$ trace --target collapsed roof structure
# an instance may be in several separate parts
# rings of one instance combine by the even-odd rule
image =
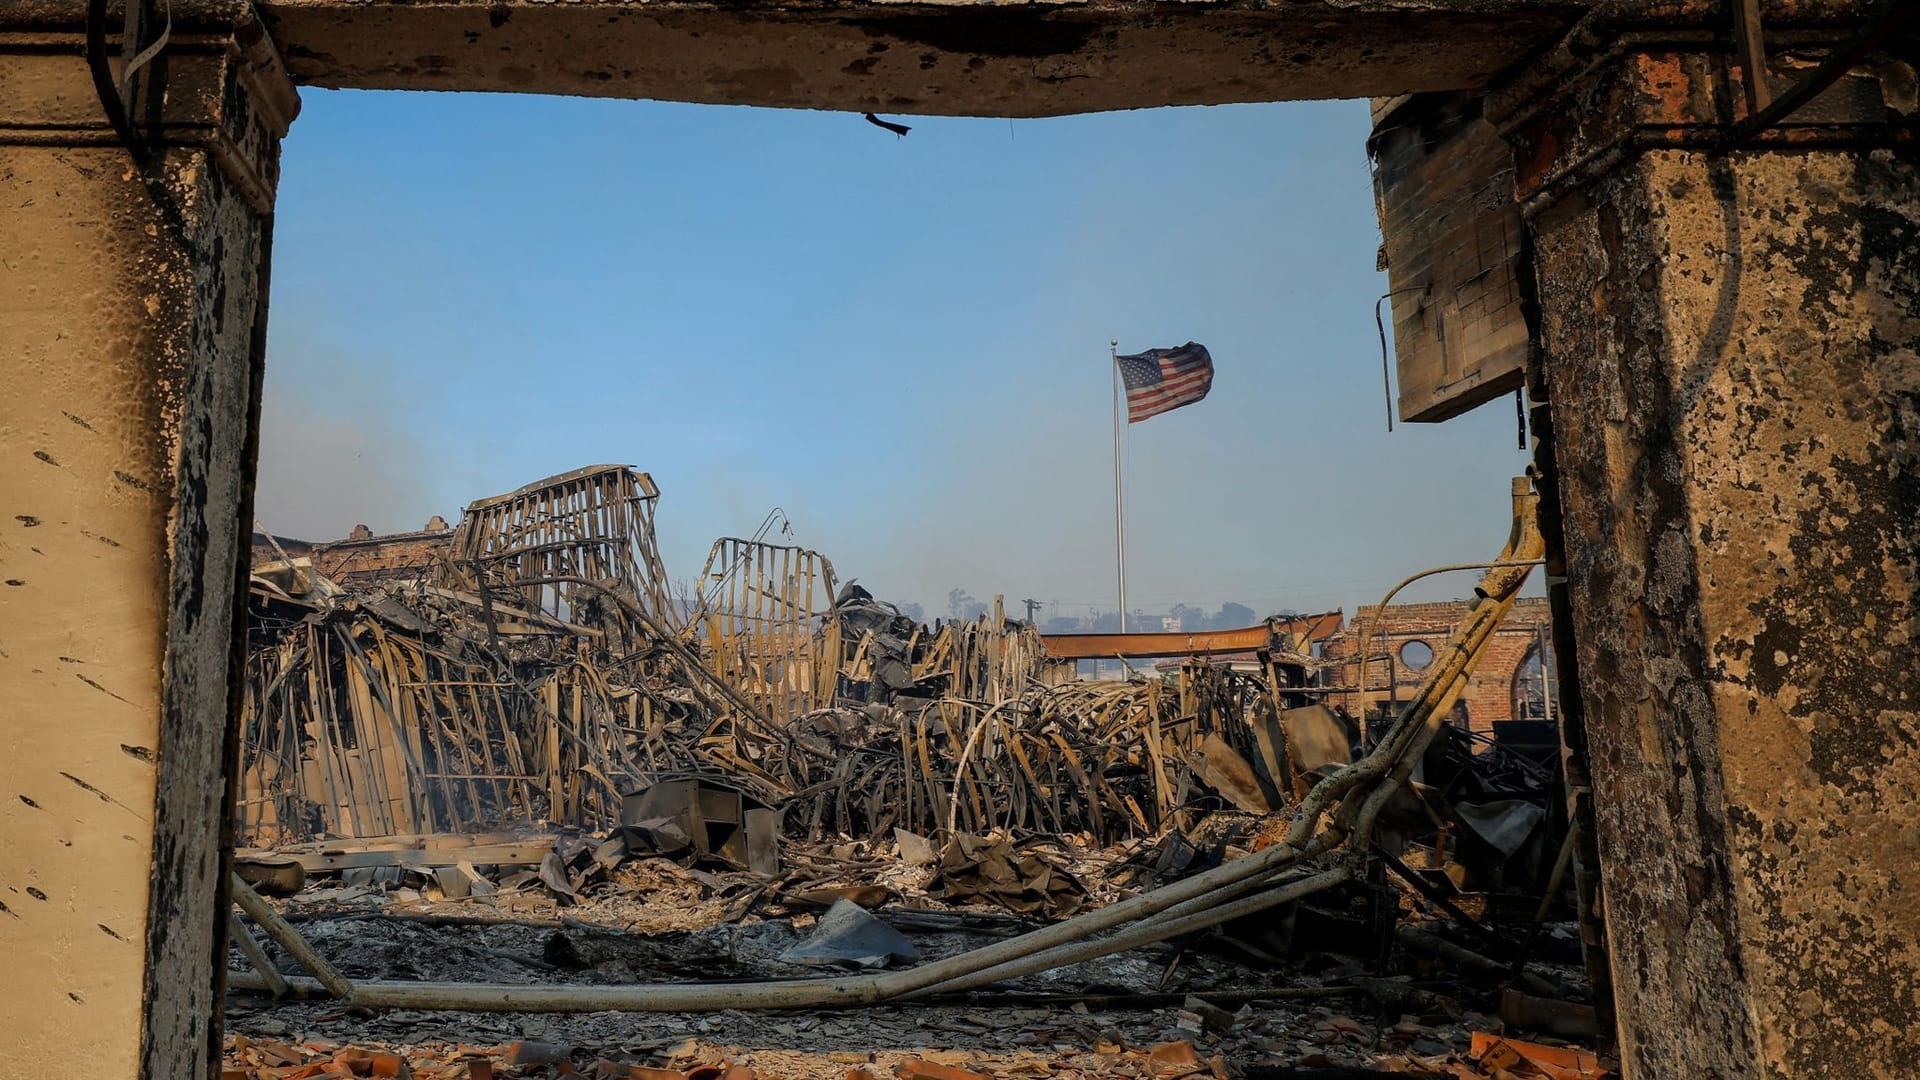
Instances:
[[[1338,615],[1272,622],[1219,636],[1237,650],[1257,646],[1258,675],[1192,662],[1167,682],[1075,683],[1072,645],[1056,657],[1031,625],[1007,618],[999,605],[978,620],[923,626],[849,582],[820,553],[755,538],[717,540],[695,588],[672,588],[653,533],[659,490],[646,472],[595,464],[472,503],[453,530],[406,534],[406,558],[372,556],[373,537],[330,579],[302,557],[259,562],[252,577],[237,829],[242,843],[263,846],[312,840],[487,831],[538,823],[592,829],[618,824],[626,795],[664,781],[699,776],[785,808],[787,828],[809,835],[884,836],[894,827],[1089,833],[1100,842],[1157,834],[1198,808],[1272,809],[1289,799],[1296,783],[1279,717],[1313,682],[1312,641],[1339,628]]]

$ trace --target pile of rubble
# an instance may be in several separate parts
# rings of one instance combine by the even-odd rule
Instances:
[[[588,1053],[560,1044],[518,1041],[493,1046],[453,1043],[341,1045],[324,1039],[298,1043],[229,1035],[223,1080],[353,1080],[360,1077],[395,1077],[414,1080],[476,1080],[577,1077],[586,1080],[857,1080],[993,1080],[997,1078],[1046,1077],[1061,1080],[1190,1080],[1231,1080],[1224,1054],[1204,1055],[1184,1038],[1142,1047],[1104,1039],[1082,1052],[1045,1054],[1028,1051],[991,1056],[970,1052],[836,1052],[797,1059],[797,1055],[686,1040],[647,1064]],[[1497,1077],[1519,1080],[1597,1080],[1605,1074],[1593,1054],[1482,1035],[1465,1054],[1406,1055],[1380,1060],[1381,1070],[1405,1076],[1474,1080]],[[1331,1066],[1328,1054],[1308,1054],[1310,1062],[1298,1069],[1249,1075],[1332,1079],[1356,1074]],[[1320,1028],[1346,1035],[1366,1028],[1342,1016],[1320,1021]]]
[[[1507,961],[1408,888],[1389,889],[1397,931],[1386,960],[1369,955],[1374,891],[1356,886],[1195,936],[966,991],[857,1012],[481,1013],[362,1007],[322,998],[233,998],[228,1029],[275,1046],[315,1044],[302,1066],[331,1063],[337,1044],[405,1052],[414,1076],[592,1076],[596,1067],[687,1071],[699,1064],[750,1069],[761,1077],[841,1079],[864,1068],[881,1078],[915,1057],[988,1077],[1340,1076],[1361,1068],[1453,1077],[1600,1076],[1580,1042],[1595,1034],[1591,1010],[1500,988],[1508,980],[1565,998],[1583,989],[1576,935],[1566,924],[1550,923],[1518,981],[1510,979],[1518,936],[1503,930]],[[979,898],[938,897],[942,868],[909,843],[790,845],[783,877],[771,883],[745,870],[704,869],[657,855],[630,856],[569,894],[535,881],[456,901],[410,885],[344,887],[322,879],[276,905],[314,947],[354,980],[484,981],[525,986],[624,986],[803,978],[822,971],[913,968],[1045,926],[1045,912],[1021,915]],[[1086,906],[1106,906],[1134,893],[1162,845],[1142,843],[1129,850],[1039,851],[1054,868],[1084,886]],[[1552,1052],[1593,1066],[1577,1073],[1490,1066],[1489,1036],[1526,1048],[1558,1031],[1577,1040]],[[1168,1045],[1183,1045],[1197,1069],[1170,1073]],[[235,1053],[235,1067],[270,1064]],[[496,1071],[463,1073],[482,1057]]]
[[[245,731],[238,871],[277,900],[273,909],[236,883],[266,945],[236,923],[234,985],[276,995],[232,1002],[232,1064],[242,1075],[605,1076],[1338,1076],[1357,1068],[1457,1077],[1601,1075],[1592,1055],[1509,1037],[1591,1038],[1600,1028],[1580,967],[1583,933],[1556,922],[1569,843],[1551,769],[1477,743],[1442,720],[1513,598],[1537,536],[1521,496],[1503,564],[1406,711],[1366,740],[1336,711],[1312,704],[1308,644],[1273,632],[1252,671],[1194,661],[1127,682],[1076,682],[1030,628],[995,611],[977,621],[924,627],[850,583],[814,552],[747,539],[716,543],[699,595],[672,596],[652,544],[652,480],[621,466],[582,469],[472,506],[432,559],[339,581],[284,556],[257,568]],[[966,1058],[935,1058],[933,1031],[965,1036]],[[856,1022],[830,1010],[866,1005]]]

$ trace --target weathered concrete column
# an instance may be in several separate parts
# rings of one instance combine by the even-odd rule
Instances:
[[[218,1074],[217,993],[225,966],[222,848],[228,829],[229,691],[252,492],[271,215],[279,145],[298,100],[257,25],[195,21],[177,1],[172,35],[146,85],[165,104],[139,116],[145,137],[167,144],[143,171],[107,122],[68,4],[0,6],[0,450],[0,905],[0,1076],[203,1077]]]
[[[1731,148],[1725,141],[1743,99],[1730,48],[1707,34],[1623,34],[1561,53],[1488,109],[1516,146],[1517,182],[1530,217],[1542,384],[1551,397],[1567,558],[1623,1058],[1634,1078],[1909,1076],[1920,1059],[1920,653],[1920,177],[1900,110],[1912,110],[1912,69],[1881,56],[1778,129]],[[1811,68],[1823,38],[1785,35],[1802,62],[1775,60],[1774,93]]]

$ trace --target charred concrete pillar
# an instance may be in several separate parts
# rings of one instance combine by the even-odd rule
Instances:
[[[1627,32],[1578,40],[1490,102],[1487,114],[1516,146],[1516,185],[1529,221],[1540,385],[1551,397],[1556,466],[1623,1060],[1633,1078],[1901,1076],[1920,1060],[1920,903],[1920,322],[1920,175],[1912,152],[1913,70],[1892,56],[1874,56],[1782,125],[1753,136],[1735,129],[1747,106],[1733,49],[1710,33]],[[1774,36],[1773,94],[1816,67],[1839,32]]]
[[[225,967],[223,842],[229,837],[230,669],[243,589],[266,304],[266,273],[279,144],[298,102],[260,27],[233,17],[199,21],[177,2],[170,33],[128,99],[130,122],[109,123],[108,98],[120,96],[117,59],[97,83],[76,5],[52,3],[0,7],[0,496],[0,968],[0,1076],[202,1077],[218,1074],[217,994]],[[142,44],[162,38],[159,21],[148,22]]]

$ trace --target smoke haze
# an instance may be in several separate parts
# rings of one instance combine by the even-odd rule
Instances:
[[[377,366],[349,357],[318,358],[293,348],[290,355],[269,355],[263,397],[256,516],[274,534],[316,541],[342,538],[358,523],[381,533],[419,529],[435,512],[452,517],[448,508],[432,505],[424,479],[428,472],[428,453],[406,425],[401,412],[404,399],[397,380]]]

